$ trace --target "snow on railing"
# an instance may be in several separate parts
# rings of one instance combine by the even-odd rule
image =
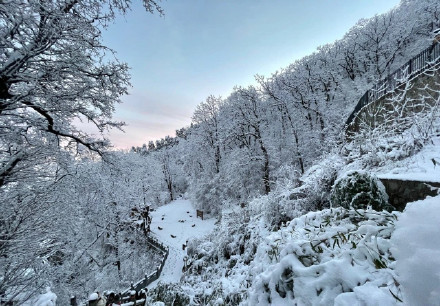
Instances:
[[[149,284],[153,282],[159,278],[165,264],[165,262],[169,254],[169,247],[165,245],[150,235],[147,238],[147,243],[162,252],[163,257],[160,263],[156,268],[155,272],[153,272],[148,275],[146,274],[144,278],[135,283],[131,285],[131,287],[123,291],[122,294],[123,297],[129,297],[131,290],[139,291],[142,289],[146,288]]]
[[[166,261],[169,254],[169,247],[165,245],[150,235],[147,238],[147,243],[161,252],[163,256],[160,264],[156,267],[155,271],[149,274],[145,274],[144,278],[136,282],[131,284],[130,288],[124,289],[120,295],[122,304],[127,306],[135,304],[129,301],[131,296],[131,291],[135,291],[138,292],[146,288],[150,284],[159,278],[161,274]],[[136,305],[143,305],[145,302],[145,300],[138,300]],[[71,300],[71,305],[77,305],[76,298]]]
[[[393,91],[407,80],[416,76],[423,72],[427,69],[437,64],[440,60],[440,43],[437,42],[421,52],[406,63],[394,72],[378,82],[361,97],[353,112],[350,115],[346,122],[345,127],[347,128],[353,121],[363,107],[380,99],[388,93]]]

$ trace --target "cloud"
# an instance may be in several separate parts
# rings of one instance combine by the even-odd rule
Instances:
[[[114,119],[118,121],[124,121],[128,125],[124,127],[125,133],[116,130],[109,132],[109,137],[114,145],[118,148],[130,148],[133,146],[139,146],[151,140],[156,140],[164,137],[168,135],[174,136],[175,130],[190,124],[192,112],[195,107],[187,107],[191,103],[186,100],[180,95],[180,97],[172,93],[149,93],[146,91],[133,90],[131,94],[123,98],[124,104],[117,105]]]

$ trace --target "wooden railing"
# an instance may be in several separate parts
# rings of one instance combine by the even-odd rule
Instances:
[[[390,92],[393,92],[396,88],[404,83],[408,80],[418,75],[427,69],[439,63],[440,59],[440,44],[438,41],[411,59],[401,67],[394,72],[378,82],[361,97],[353,112],[350,115],[346,122],[346,128],[351,124],[363,107],[378,100]]]

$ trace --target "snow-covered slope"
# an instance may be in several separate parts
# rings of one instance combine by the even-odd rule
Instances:
[[[215,219],[208,219],[202,220],[196,217],[196,211],[188,200],[179,199],[161,207],[151,213],[152,218],[151,231],[155,237],[169,247],[169,255],[159,279],[149,285],[149,288],[155,287],[159,281],[166,282],[179,282],[182,275],[182,269],[184,264],[183,259],[186,254],[186,250],[183,250],[182,245],[190,238],[195,237],[200,238],[213,231],[214,227]]]
[[[377,176],[381,178],[405,180],[411,180],[431,182],[440,182],[440,137],[436,137],[431,140],[431,143],[426,145],[421,151],[414,155],[401,161],[391,162],[387,163],[387,165],[376,170]]]

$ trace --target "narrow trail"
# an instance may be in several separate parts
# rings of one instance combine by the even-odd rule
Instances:
[[[200,238],[213,231],[215,227],[215,219],[202,220],[196,217],[196,211],[192,206],[191,202],[187,200],[177,200],[165,205],[150,213],[152,217],[151,230],[154,237],[169,247],[169,254],[159,279],[151,283],[147,288],[152,288],[156,286],[159,281],[172,283],[179,282],[182,275],[183,259],[186,254],[182,247],[190,237],[195,237]]]

